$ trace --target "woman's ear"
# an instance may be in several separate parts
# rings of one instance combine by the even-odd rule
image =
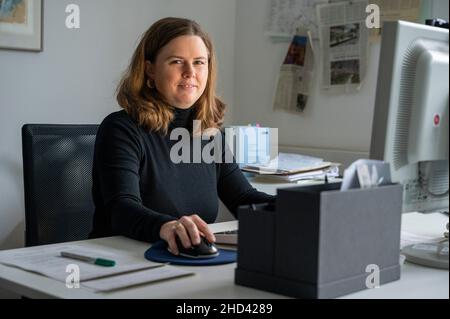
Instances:
[[[149,61],[147,61],[149,60],[145,61],[145,73],[148,78],[153,79],[154,79],[154,68],[153,64]]]

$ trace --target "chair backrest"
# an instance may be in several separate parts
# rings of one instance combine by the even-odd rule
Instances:
[[[92,226],[94,207],[92,196],[92,167],[95,141],[98,125],[65,125],[27,124],[22,127],[22,141],[25,201],[25,246],[31,246],[87,239]]]

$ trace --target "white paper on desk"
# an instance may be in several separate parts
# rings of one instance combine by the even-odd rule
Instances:
[[[116,251],[108,249],[108,252],[96,249],[87,248],[77,245],[57,245],[53,246],[40,246],[25,248],[18,250],[0,252],[0,263],[7,265],[17,267],[29,271],[41,274],[54,279],[65,282],[66,278],[70,273],[66,273],[66,267],[70,264],[78,265],[80,270],[80,282],[88,280],[132,271],[136,270],[163,266],[164,264],[148,261],[133,255],[126,254],[122,251],[118,250]],[[116,261],[116,266],[112,267],[105,267],[91,264],[77,260],[61,257],[60,254],[63,251],[68,251],[84,255],[99,257]]]
[[[323,159],[306,155],[285,153],[280,153],[277,157],[272,160],[267,164],[253,164],[245,166],[243,170],[253,170],[260,174],[280,174],[297,173],[316,170],[323,169],[329,167],[332,163],[328,162],[324,162]]]
[[[441,241],[442,241],[442,237],[432,237],[413,233],[401,230],[401,237],[400,246],[401,250],[407,246],[418,244],[422,244],[437,243]]]
[[[323,180],[327,175],[327,178],[338,177],[339,175],[339,169],[338,165],[333,165],[329,167],[324,169],[323,169],[301,173],[285,175],[278,175],[272,174],[258,175],[255,179],[286,183],[291,182],[297,182],[303,180]]]
[[[141,270],[129,273],[98,279],[91,280],[83,282],[82,286],[92,289],[97,292],[110,291],[129,287],[141,284],[154,282],[182,277],[195,274],[194,273],[171,266],[167,265],[165,266],[151,269]]]
[[[344,172],[343,176],[343,180],[341,186],[341,191],[345,191],[351,189],[357,188],[361,188],[357,172],[357,167],[360,165],[367,165],[369,172],[373,173],[373,169],[375,166],[377,173],[378,180],[375,186],[380,186],[390,184],[391,182],[390,165],[386,162],[377,160],[359,159],[351,164]]]

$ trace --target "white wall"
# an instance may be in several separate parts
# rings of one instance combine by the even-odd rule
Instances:
[[[114,96],[114,90],[122,72],[126,67],[140,35],[157,19],[167,16],[177,16],[195,19],[210,33],[216,45],[219,63],[219,78],[218,93],[231,103],[234,98],[234,53],[236,0],[129,0],[125,1],[109,0],[46,0],[43,15],[44,31],[43,29],[44,51],[40,53],[0,50],[0,249],[15,248],[23,245],[24,217],[22,161],[20,128],[25,123],[98,123],[108,114],[118,109]],[[66,29],[65,24],[66,15],[65,8],[68,3],[77,3],[81,8],[81,28],[77,30]]]
[[[371,44],[367,75],[360,91],[352,94],[326,95],[320,92],[319,76],[314,79],[310,103],[302,114],[297,114],[271,110],[279,68],[286,54],[290,42],[276,43],[264,34],[269,0],[245,0],[237,2],[236,34],[236,71],[234,117],[235,124],[262,123],[262,125],[279,128],[279,141],[281,150],[298,151],[324,157],[330,160],[347,163],[353,159],[367,156],[369,151],[377,75],[380,44]],[[448,19],[448,0],[433,0],[433,7],[430,0],[424,0],[424,11],[427,16],[432,9],[434,17],[440,16]],[[319,75],[322,65],[317,54],[315,62],[316,74]]]

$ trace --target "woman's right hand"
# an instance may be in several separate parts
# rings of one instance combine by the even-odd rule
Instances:
[[[179,253],[178,247],[176,241],[176,236],[179,237],[182,244],[185,248],[190,248],[191,246],[200,244],[200,236],[204,237],[211,243],[215,243],[215,237],[209,228],[206,222],[202,220],[199,216],[194,214],[189,216],[183,216],[178,220],[167,222],[161,226],[159,235],[161,239],[165,240],[168,244],[168,248],[171,253],[178,255]]]

